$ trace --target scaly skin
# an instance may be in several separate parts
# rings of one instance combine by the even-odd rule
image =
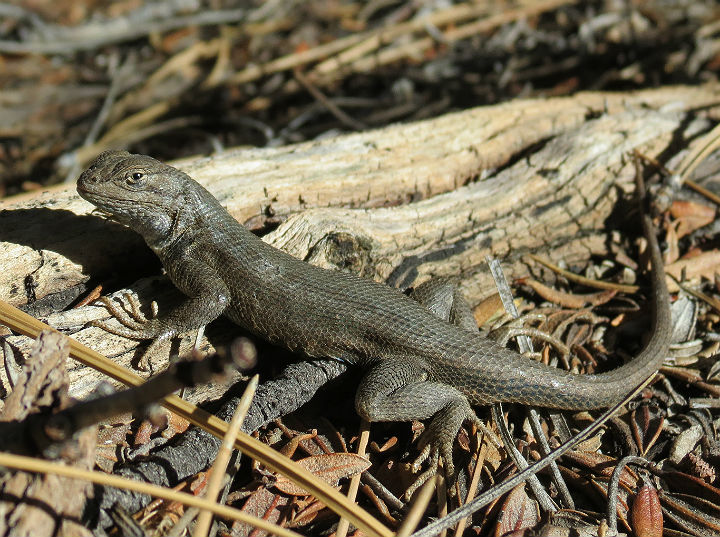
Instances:
[[[486,338],[436,317],[429,309],[394,288],[348,274],[314,267],[266,244],[233,219],[208,191],[181,171],[148,157],[110,150],[100,155],[78,180],[77,189],[81,196],[140,234],[160,258],[171,280],[189,299],[164,316],[133,327],[112,331],[138,339],[164,339],[205,325],[223,314],[258,336],[308,357],[336,358],[363,366],[367,370],[356,395],[356,409],[368,421],[400,421],[431,418],[424,455],[432,454],[433,464],[442,455],[448,474],[452,474],[452,443],[463,420],[478,420],[469,404],[482,405],[502,401],[564,409],[587,409],[611,406],[659,370],[668,349],[671,321],[662,260],[651,219],[646,215],[641,216],[652,260],[653,306],[652,336],[646,348],[628,364],[600,375],[576,375],[532,361]]]

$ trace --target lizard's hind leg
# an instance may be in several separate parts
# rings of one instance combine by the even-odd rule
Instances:
[[[428,379],[426,367],[418,359],[407,357],[385,359],[377,362],[364,377],[357,392],[356,399],[356,409],[361,416],[369,421],[407,421],[432,418],[431,422],[420,441],[423,450],[414,464],[416,468],[430,456],[430,469],[422,474],[406,493],[408,497],[423,482],[436,473],[439,460],[442,457],[448,482],[453,483],[455,476],[452,449],[455,438],[464,421],[469,421],[481,427],[479,420],[470,406],[466,397],[454,387]]]
[[[470,306],[455,284],[445,278],[436,278],[427,281],[414,288],[409,296],[422,304],[438,317],[470,332],[477,332],[478,328],[472,310]]]
[[[466,419],[490,435],[490,441],[499,446],[501,441],[476,416],[463,395],[463,401],[457,400],[457,404],[443,409],[436,413],[426,432],[420,439],[421,453],[414,462],[413,467],[415,471],[419,471],[420,465],[430,457],[429,466],[409,488],[406,493],[409,498],[419,486],[423,484],[437,472],[439,456],[442,450],[434,449],[436,443],[432,439],[441,437],[447,430],[455,428],[451,435],[452,440]],[[446,278],[433,278],[414,288],[409,296],[424,305],[434,314],[443,320],[473,333],[479,330],[471,307],[456,285]],[[454,468],[450,459],[450,470]],[[443,459],[447,458],[449,454],[445,453]]]

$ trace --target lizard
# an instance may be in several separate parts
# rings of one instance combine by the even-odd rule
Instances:
[[[653,221],[642,205],[646,197],[641,177],[636,192],[641,202],[641,219],[651,261],[652,303],[651,336],[640,354],[618,368],[599,374],[578,375],[531,360],[464,326],[455,325],[396,288],[355,275],[316,267],[269,245],[234,219],[211,193],[185,173],[152,157],[111,150],[101,153],[79,177],[76,188],[80,196],[142,236],[161,261],[170,280],[187,298],[171,311],[140,323],[113,311],[123,327],[100,324],[106,330],[128,338],[162,341],[204,326],[222,315],[255,335],[309,358],[331,358],[359,365],[364,372],[355,396],[355,409],[368,422],[430,420],[420,443],[422,449],[414,468],[429,458],[433,473],[441,459],[450,482],[455,474],[451,450],[458,432],[465,421],[480,425],[472,406],[506,401],[556,409],[582,410],[612,406],[658,371],[669,348],[671,317],[663,262]]]

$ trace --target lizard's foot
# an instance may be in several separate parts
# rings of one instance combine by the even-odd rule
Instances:
[[[361,382],[356,395],[356,409],[359,415],[369,421],[408,421],[414,419],[431,419],[427,429],[420,439],[421,454],[415,462],[415,470],[426,460],[430,459],[431,466],[406,493],[407,498],[425,481],[436,473],[438,464],[442,458],[449,485],[455,481],[455,472],[452,455],[454,439],[465,420],[480,426],[479,420],[472,409],[466,396],[456,388],[446,384],[428,379],[427,365],[420,360],[410,357],[399,357],[380,360],[371,367]]]
[[[143,340],[148,339],[153,340],[149,347],[144,351],[137,364],[138,369],[146,371],[149,367],[149,359],[166,341],[176,335],[176,332],[163,326],[157,318],[148,319],[140,312],[139,303],[135,297],[129,293],[125,293],[123,297],[129,307],[129,311],[106,296],[98,299],[107,309],[113,317],[119,322],[121,326],[105,321],[92,321],[89,325],[98,327],[110,333],[131,339]],[[156,309],[153,305],[153,316],[156,315]]]
[[[413,463],[413,471],[417,472],[425,461],[429,459],[429,467],[415,481],[408,489],[405,494],[406,499],[410,499],[417,488],[423,485],[426,481],[437,473],[441,458],[445,470],[446,482],[450,488],[451,496],[454,490],[452,486],[456,480],[456,476],[453,458],[453,447],[454,441],[463,423],[467,421],[484,430],[484,426],[466,400],[457,400],[436,413],[427,429],[420,438],[421,453]]]
[[[108,332],[134,339],[148,339],[155,336],[146,336],[147,328],[149,321],[140,311],[139,303],[137,299],[129,293],[124,293],[122,307],[109,297],[100,297],[97,301],[102,303],[108,311],[122,326],[119,327],[106,321],[92,321],[90,324],[101,328]],[[125,303],[127,303],[129,310],[125,309]]]

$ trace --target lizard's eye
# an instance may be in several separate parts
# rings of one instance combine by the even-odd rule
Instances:
[[[144,174],[139,172],[135,172],[131,174],[126,178],[126,182],[129,184],[135,184],[143,178]]]

